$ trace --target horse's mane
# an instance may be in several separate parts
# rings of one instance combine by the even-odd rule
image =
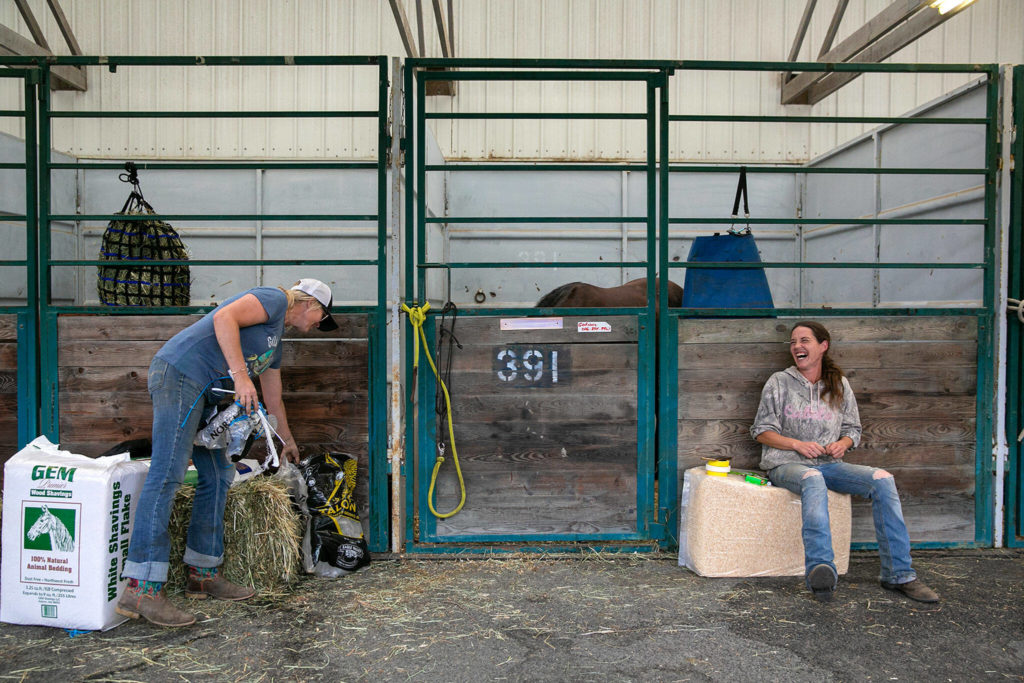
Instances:
[[[537,302],[536,307],[556,307],[565,302],[578,285],[585,284],[580,282],[571,282],[558,287],[545,295]]]

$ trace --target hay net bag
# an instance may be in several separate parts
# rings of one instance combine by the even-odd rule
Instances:
[[[97,281],[98,296],[101,303],[110,306],[190,306],[190,272],[188,264],[158,265],[145,265],[146,261],[188,260],[188,253],[178,234],[170,224],[156,219],[115,220],[109,222],[101,241],[99,260],[117,264],[98,266]],[[119,179],[132,185],[132,191],[118,215],[131,216],[148,216],[157,213],[143,197],[134,164],[127,162],[126,173],[120,174]]]
[[[370,563],[370,556],[358,512],[355,497],[357,478],[357,458],[346,453],[318,453],[303,459],[298,466],[307,489],[306,502],[310,517],[309,535],[310,559],[314,573],[323,576],[337,576],[357,570]]]

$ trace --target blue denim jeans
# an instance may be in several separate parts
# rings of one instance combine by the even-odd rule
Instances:
[[[911,567],[910,542],[893,476],[875,478],[876,468],[838,461],[816,465],[800,463],[787,463],[771,469],[768,474],[772,483],[800,495],[802,507],[802,533],[805,556],[805,574],[816,565],[825,564],[835,570],[828,511],[827,490],[861,496],[871,500],[875,531],[881,562],[880,581],[898,584],[916,579],[916,573]]]
[[[183,481],[190,457],[197,470],[198,480],[187,537],[184,562],[197,567],[217,567],[223,562],[223,522],[227,491],[236,471],[222,449],[212,450],[192,445],[206,404],[204,388],[161,359],[155,357],[149,369],[148,386],[153,405],[152,453],[151,464],[139,500],[126,563],[123,572],[124,577],[153,581],[166,581],[169,567],[170,543],[168,525],[176,493]]]

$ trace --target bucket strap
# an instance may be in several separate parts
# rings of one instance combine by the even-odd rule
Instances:
[[[749,209],[747,188],[746,171],[746,166],[740,166],[740,173],[731,215],[734,220],[738,219],[738,213],[741,197],[742,199],[744,211],[744,216],[747,220],[746,227],[742,229],[737,229],[734,222],[729,229],[729,234],[740,236],[751,234],[749,222],[750,213]]]

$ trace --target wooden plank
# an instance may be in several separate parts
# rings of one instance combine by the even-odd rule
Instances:
[[[60,392],[146,392],[148,368],[132,367],[63,366],[58,369]],[[295,393],[323,393],[332,394],[340,389],[351,391],[365,391],[368,385],[368,372],[366,367],[346,366],[332,368],[283,366],[281,376],[285,396]],[[4,373],[0,372],[0,392],[2,392]]]
[[[520,317],[485,317],[459,318],[456,324],[456,337],[463,346],[534,343],[539,344],[568,343],[578,344],[636,342],[638,338],[637,316],[609,315],[596,315],[594,316],[566,316],[558,319],[562,321],[563,329],[501,330],[500,325],[502,319],[518,322],[527,323],[532,319]],[[611,328],[611,332],[589,333],[578,332],[578,322],[607,322]]]
[[[946,416],[952,418],[974,418],[976,411],[976,397],[972,394],[922,394],[860,392],[855,391],[862,422],[866,422],[882,416],[889,418],[907,418],[919,416]],[[744,416],[749,421],[753,420],[759,403],[761,383],[755,379],[738,387],[714,387],[700,391],[691,391],[688,385],[681,387],[678,401],[680,418],[716,419],[724,415]]]
[[[17,322],[17,315],[11,314],[6,315],[0,315],[0,342],[16,342],[18,337]]]
[[[522,386],[501,383],[491,371],[469,372],[464,371],[454,374],[451,378],[449,393],[454,397],[480,396],[484,397],[497,395],[527,397],[532,396],[578,396],[602,394],[611,394],[635,401],[637,394],[637,381],[635,371],[624,372],[619,369],[596,369],[587,368],[580,371],[578,363],[570,377],[560,377],[558,384],[529,386]]]
[[[87,421],[125,417],[138,418],[146,415],[151,422],[152,408],[148,393],[136,392],[107,393],[95,392],[68,392],[59,396],[61,416]],[[354,394],[323,394],[287,395],[283,396],[290,421],[293,413],[307,419],[356,418],[362,416],[364,420],[368,412],[366,393]]]
[[[204,316],[196,314],[188,315],[103,315],[63,314],[58,317],[58,333],[61,341],[165,341]],[[339,323],[339,329],[331,332],[321,332],[317,330],[305,335],[294,330],[286,330],[286,339],[307,336],[312,339],[367,338],[367,316],[363,314],[335,314],[334,318]]]
[[[884,342],[872,342],[837,344],[830,355],[842,369],[892,367],[975,366],[977,361],[977,345],[974,341]],[[692,369],[721,367],[728,368],[746,368],[785,367],[793,363],[786,344],[770,343],[712,343],[704,344],[688,343],[679,346],[679,366]]]
[[[545,391],[514,393],[497,393],[489,395],[471,395],[457,394],[453,396],[453,414],[457,425],[465,421],[478,421],[501,415],[505,419],[519,418],[524,420],[537,419],[551,419],[563,422],[573,422],[591,420],[611,421],[626,420],[636,421],[636,402],[620,394],[554,394]]]
[[[889,368],[860,370],[851,368],[847,375],[855,394],[859,396],[861,392],[875,394],[896,393],[974,395],[977,378],[976,369],[969,367],[927,369],[923,368],[893,369]],[[753,387],[759,397],[764,383],[773,371],[752,372],[746,369],[736,369],[722,368],[710,373],[706,370],[681,369],[678,374],[679,379],[678,390],[680,396],[705,391],[720,391],[734,384],[742,391]]]
[[[2,343],[0,346],[0,369],[9,370],[16,370],[17,366],[17,345],[12,343]]]
[[[123,367],[126,359],[141,362],[146,367],[164,343],[159,341],[79,341],[61,340],[58,344],[58,365],[67,366]],[[367,341],[284,342],[282,353],[282,366],[297,365],[332,367],[341,365],[365,367],[367,363]]]
[[[0,395],[13,394],[17,394],[17,371],[16,370],[0,370]]]
[[[549,422],[509,420],[496,420],[492,422],[461,422],[455,425],[456,443],[480,441],[495,444],[501,442],[524,446],[533,443],[552,443],[569,448],[576,445],[620,445],[624,451],[635,452],[636,435],[636,422],[564,422],[556,420]]]
[[[972,316],[909,316],[905,317],[828,317],[820,320],[828,329],[838,349],[844,342],[863,341],[964,341],[977,339],[977,318]],[[792,325],[800,319],[794,318],[758,319],[688,319],[680,318],[678,331],[680,344],[721,342],[732,343],[740,340],[753,343],[788,342]]]
[[[907,499],[903,501],[903,513],[912,542],[974,542],[974,496],[958,494],[943,494],[924,498]],[[852,541],[857,542],[875,542],[875,537],[872,517],[869,503],[854,498],[852,526]]]

